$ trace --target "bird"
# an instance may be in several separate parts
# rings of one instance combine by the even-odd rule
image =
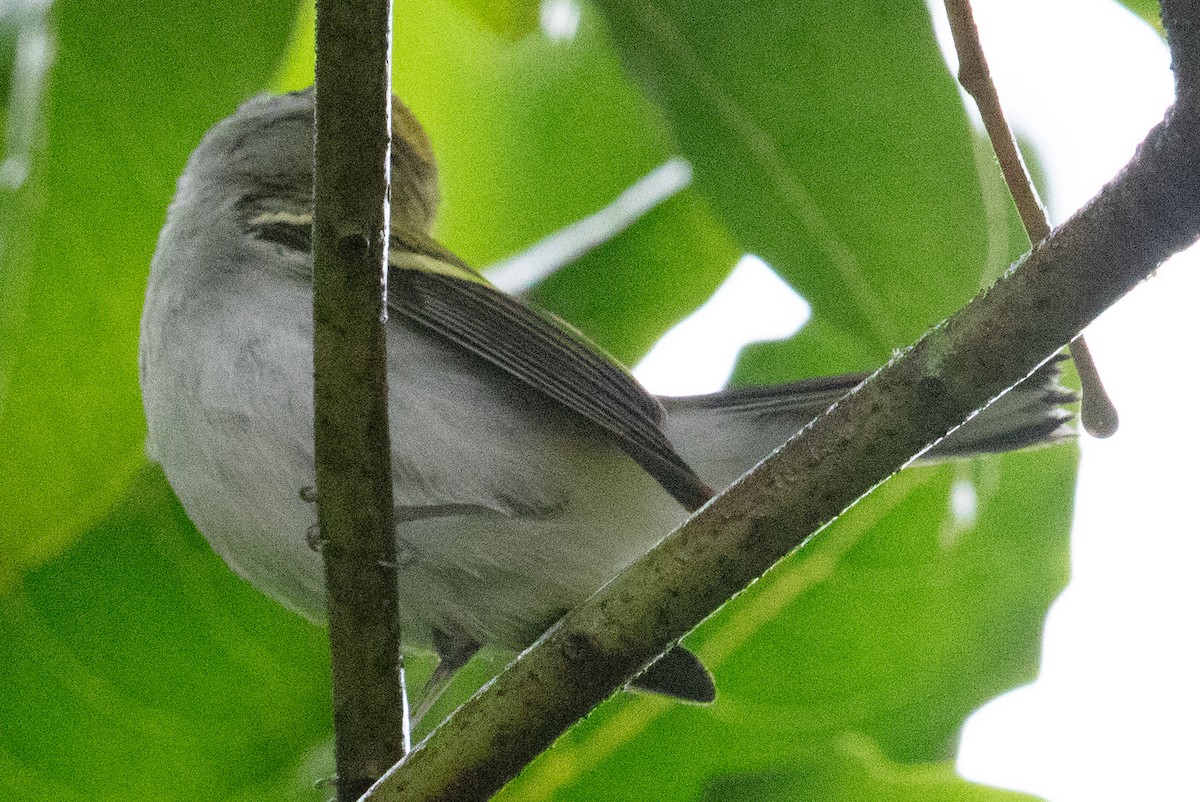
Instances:
[[[562,615],[648,550],[693,512],[866,377],[855,373],[685,397],[655,397],[599,346],[561,319],[493,286],[431,235],[439,199],[435,157],[428,137],[406,104],[393,96],[386,344],[399,602],[405,648],[432,650],[439,659],[418,711],[424,712],[458,670],[484,646],[515,653],[530,644]],[[288,608],[316,621],[324,616],[323,572],[316,526],[312,380],[312,261],[314,90],[253,97],[209,130],[186,162],[152,258],[140,328],[139,377],[147,426],[147,454],[157,461],[191,521],[235,572]],[[1059,367],[1052,361],[939,443],[926,456],[942,460],[1069,439],[1073,394],[1058,383]],[[630,682],[632,687],[697,703],[712,702],[716,692],[712,676],[693,653],[677,644]]]

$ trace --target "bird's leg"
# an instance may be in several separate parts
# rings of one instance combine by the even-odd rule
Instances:
[[[454,675],[481,649],[481,644],[473,639],[461,634],[452,634],[436,628],[433,631],[433,643],[439,661],[437,666],[422,690],[419,703],[412,716],[412,722],[414,727],[419,723],[449,685]]]

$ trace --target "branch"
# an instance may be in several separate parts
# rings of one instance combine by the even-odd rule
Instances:
[[[1007,185],[1031,244],[1038,244],[1050,234],[1051,226],[1007,120],[988,66],[973,16],[970,0],[945,0],[945,5],[959,62],[959,82],[975,101]],[[1081,335],[1069,346],[1082,386],[1081,420],[1088,433],[1096,437],[1109,437],[1117,432],[1119,420],[1117,411],[1105,391],[1086,340]]]
[[[384,0],[318,0],[317,23],[314,256],[314,370],[316,467],[318,519],[325,570],[332,662],[338,801],[355,800],[407,750],[407,719],[400,657],[384,323],[385,319],[388,169],[390,154],[390,2]]]
[[[1177,102],[1191,101],[1200,90],[1200,10],[1192,0],[1161,0],[1161,10],[1163,23],[1168,33],[1168,45],[1172,59],[1172,69],[1175,75]]]
[[[654,549],[567,616],[382,779],[367,797],[373,802],[486,799],[586,712],[609,696],[634,673],[815,532],[977,410],[1030,373],[1168,258],[1200,237],[1200,113],[1189,71],[1181,72],[1177,103],[1139,148],[1132,161],[1096,197],[996,283],[849,394]],[[1172,4],[1193,24],[1198,14],[1180,0]]]

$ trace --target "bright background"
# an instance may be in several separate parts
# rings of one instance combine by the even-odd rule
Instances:
[[[1196,799],[1194,759],[1200,748],[1200,685],[1194,633],[1200,602],[1200,546],[1192,503],[1200,436],[1186,420],[1197,396],[1195,303],[1200,294],[1200,275],[1194,250],[1176,258],[1088,329],[1088,336],[1107,387],[1121,414],[1121,430],[1108,441],[1084,437],[1071,556],[1072,582],[1049,613],[1040,679],[987,704],[967,722],[957,766],[968,779],[1039,794],[1054,802],[1139,799]],[[1062,222],[1117,172],[1172,100],[1168,48],[1155,32],[1121,6],[1089,0],[975,0],[974,9],[989,62],[1011,123],[1022,139],[1032,142],[1049,184],[1048,205],[1053,224]],[[708,305],[667,335],[638,368],[638,376],[660,393],[704,392],[723,386],[742,341],[789,336],[807,317],[807,305],[755,260],[746,260]],[[948,61],[956,64],[942,5],[930,5]]]

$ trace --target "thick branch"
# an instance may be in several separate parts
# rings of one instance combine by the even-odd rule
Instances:
[[[1200,237],[1200,111],[1183,90],[1167,119],[1150,133],[1129,165],[1093,200],[990,288],[899,356],[695,516],[660,545],[570,614],[431,736],[373,789],[371,801],[486,799],[579,718],[623,684],[627,678],[841,512],[986,403],[1032,371],[1165,260]]]
[[[1164,26],[1168,32],[1168,44],[1172,59],[1172,69],[1175,75],[1177,100],[1190,100],[1200,89],[1200,7],[1192,0],[1161,0],[1161,11]]]
[[[407,723],[401,676],[384,332],[390,131],[390,2],[386,0],[321,0],[317,7],[316,127],[314,249],[314,362],[316,469],[319,525],[325,566],[332,659],[338,800],[355,800],[406,751]]]
[[[1145,141],[1131,164],[1096,198],[997,283],[846,397],[651,552],[568,616],[510,668],[461,709],[378,785],[370,800],[486,799],[574,722],[618,688],[631,675],[798,545],[980,407],[1028,374],[1165,260],[1200,237],[1200,127],[1195,107],[1178,107]]]

